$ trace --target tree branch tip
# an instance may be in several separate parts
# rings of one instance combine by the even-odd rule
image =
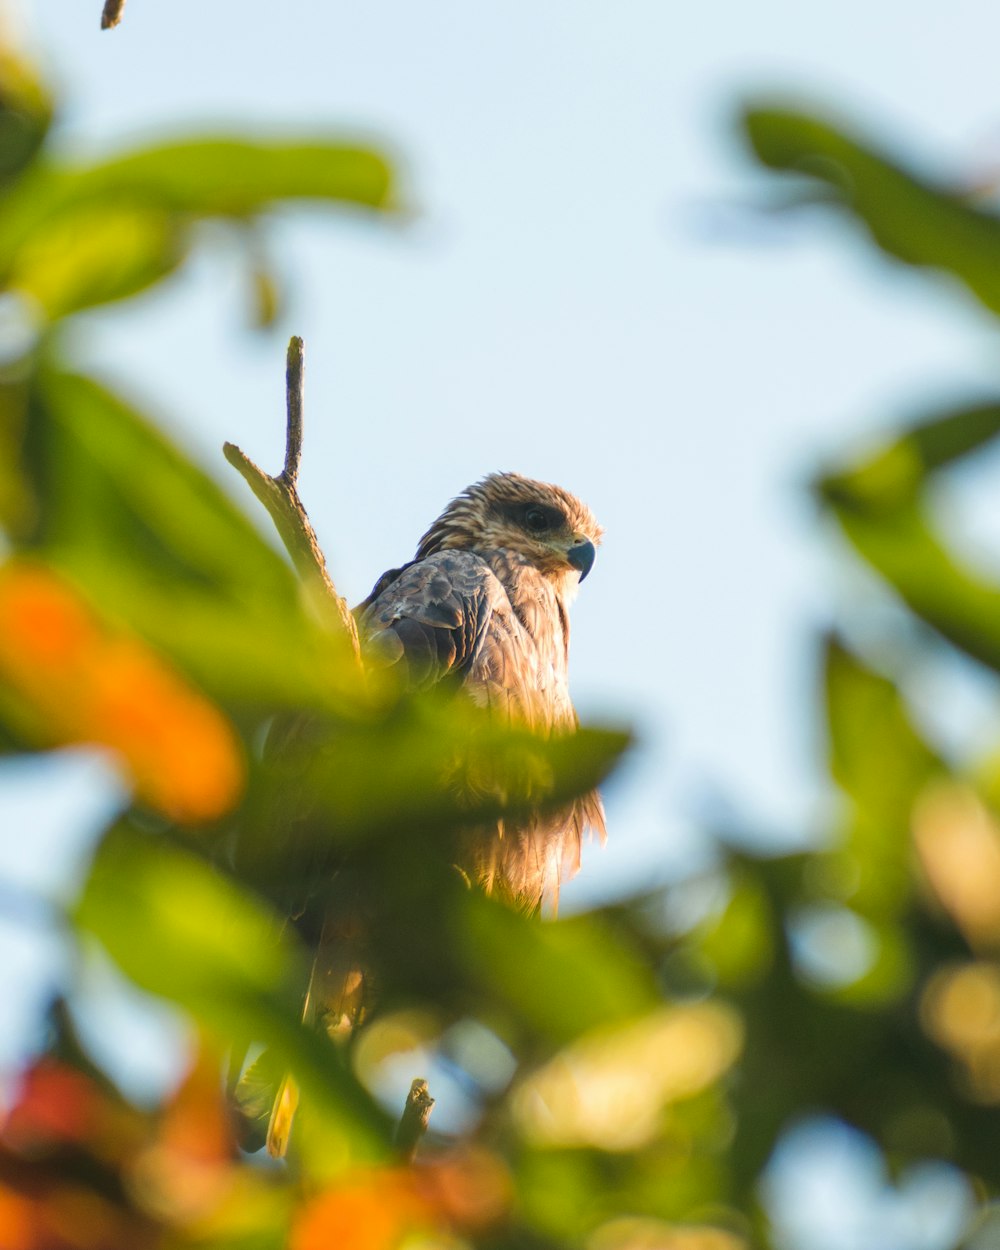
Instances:
[[[226,460],[234,467],[240,470],[248,466],[253,469],[257,470],[257,467],[243,451],[239,446],[231,442],[226,441],[223,445],[223,453]]]
[[[426,1078],[414,1078],[412,1082],[408,1097],[410,1101],[423,1105],[434,1106],[435,1099],[429,1093],[429,1086]]]
[[[338,593],[326,567],[325,558],[305,509],[298,495],[296,486],[302,447],[303,340],[293,335],[288,348],[286,378],[286,442],[284,468],[274,477],[261,469],[236,445],[227,441],[223,443],[223,453],[227,462],[239,472],[269,514],[300,578],[307,584],[315,580],[323,587],[324,618],[347,636],[356,663],[360,664],[360,648],[356,622],[347,604]]]
[[[126,0],[105,0],[101,18],[101,30],[107,30],[115,27],[122,21]]]
[[[286,357],[286,445],[284,465],[279,480],[295,490],[301,459],[303,435],[304,351],[304,343],[300,336],[292,336],[289,341]]]
[[[403,1112],[396,1131],[395,1142],[398,1151],[404,1160],[411,1163],[415,1155],[420,1141],[427,1131],[430,1113],[436,1101],[430,1094],[427,1080],[423,1078],[414,1078],[407,1096]]]

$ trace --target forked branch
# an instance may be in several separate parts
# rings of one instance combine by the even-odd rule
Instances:
[[[284,467],[276,477],[265,473],[235,444],[226,442],[223,449],[227,461],[238,470],[270,515],[296,569],[306,586],[318,586],[323,598],[333,609],[333,622],[345,632],[356,658],[360,657],[357,627],[346,601],[339,595],[327,569],[325,558],[312,525],[297,492],[297,480],[302,453],[303,419],[304,346],[301,338],[294,336],[289,341],[286,364],[286,443]]]

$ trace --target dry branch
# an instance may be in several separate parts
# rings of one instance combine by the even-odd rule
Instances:
[[[264,472],[236,445],[226,442],[223,449],[227,461],[237,469],[270,516],[298,574],[307,590],[318,589],[324,614],[334,628],[343,631],[351,646],[356,662],[360,665],[360,648],[356,623],[345,600],[338,594],[314,530],[296,489],[301,460],[303,433],[304,346],[302,339],[294,335],[289,342],[286,359],[286,439],[283,470],[275,477]],[[328,954],[322,939],[314,963],[303,1008],[303,1024],[315,1026],[321,1003],[326,1007],[336,1001],[336,1017],[348,1031],[356,1025],[363,1009],[364,976],[351,962],[343,969],[337,960],[324,957]],[[269,1121],[266,1140],[269,1153],[276,1158],[285,1156],[299,1097],[298,1083],[289,1072],[281,1080]],[[332,995],[331,979],[336,982],[336,995]],[[422,1129],[414,1139],[413,1151]]]
[[[126,0],[105,0],[101,20],[101,28],[106,30],[117,26],[123,18]]]
[[[415,1078],[412,1083],[395,1136],[395,1146],[405,1162],[412,1162],[420,1141],[427,1132],[429,1117],[435,1101],[430,1095],[427,1081],[422,1078]]]
[[[275,477],[265,473],[237,446],[227,442],[223,449],[227,461],[237,469],[268,512],[297,571],[307,586],[318,585],[326,602],[333,608],[333,621],[346,633],[356,659],[361,657],[356,624],[345,600],[339,595],[331,578],[315,532],[297,492],[297,480],[302,453],[304,348],[302,338],[293,335],[288,346],[286,368],[286,445],[283,471]]]

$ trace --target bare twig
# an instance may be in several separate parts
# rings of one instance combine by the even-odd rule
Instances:
[[[280,478],[294,488],[296,483],[300,465],[303,433],[304,355],[304,344],[301,338],[294,336],[289,341],[286,360],[286,399],[287,419],[285,463]]]
[[[395,1135],[395,1145],[404,1161],[411,1162],[415,1156],[420,1141],[427,1131],[429,1116],[435,1101],[430,1095],[427,1081],[422,1078],[414,1078]]]
[[[110,29],[118,25],[122,19],[125,7],[126,0],[106,0],[102,11],[101,26],[102,29]]]
[[[223,448],[226,460],[238,470],[270,515],[298,573],[306,583],[318,585],[334,611],[334,620],[345,632],[357,660],[361,656],[356,624],[345,600],[339,595],[331,578],[315,532],[297,492],[297,481],[302,449],[302,409],[304,358],[304,346],[301,338],[294,336],[289,341],[286,368],[286,448],[283,471],[275,477],[265,473],[237,446],[227,442]]]

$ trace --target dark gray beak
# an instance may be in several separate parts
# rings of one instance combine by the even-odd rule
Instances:
[[[570,548],[567,552],[567,558],[570,564],[580,571],[580,583],[584,580],[593,566],[596,555],[596,549],[593,543],[589,541],[584,541]]]

